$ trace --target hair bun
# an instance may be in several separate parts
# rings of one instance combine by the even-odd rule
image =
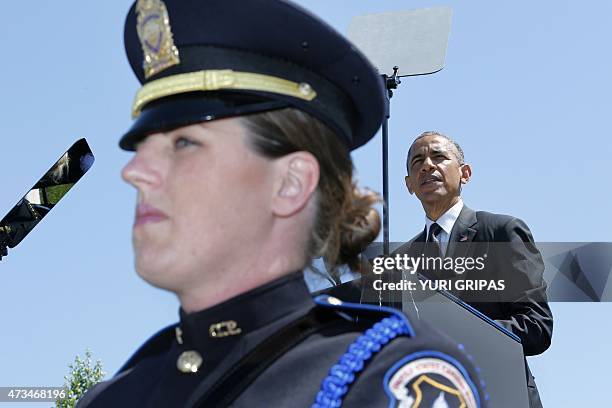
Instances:
[[[359,254],[365,250],[369,244],[373,242],[381,231],[381,220],[378,211],[372,206],[382,201],[381,197],[376,193],[370,190],[361,190],[353,185],[352,194],[352,199],[347,201],[344,211],[344,217],[340,225],[340,250],[336,264],[341,264],[346,263],[352,270],[359,270]]]

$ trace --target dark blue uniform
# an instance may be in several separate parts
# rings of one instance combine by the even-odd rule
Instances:
[[[111,380],[96,385],[79,403],[77,407],[203,407],[216,406],[220,399],[210,400],[210,390],[258,346],[288,325],[309,314],[319,314],[320,320],[300,330],[308,334],[296,344],[291,344],[287,350],[280,350],[271,359],[258,362],[265,367],[252,381],[233,391],[234,382],[225,387],[226,393],[236,392],[238,396],[230,404],[235,407],[309,407],[314,404],[326,378],[356,340],[377,323],[389,316],[400,319],[392,310],[347,304],[323,297],[313,301],[299,273],[285,277],[206,310],[191,314],[181,313],[180,322],[163,330],[151,338]],[[458,346],[426,325],[408,322],[409,332],[398,335],[387,343],[370,350],[371,357],[363,356],[363,368],[354,373],[354,381],[346,383],[347,392],[339,398],[344,407],[461,407],[485,407],[486,391],[471,361]],[[196,372],[183,372],[176,366],[181,354],[195,350],[203,360]],[[326,384],[340,384],[341,373]],[[222,327],[223,337],[214,336],[215,328]],[[226,322],[235,322],[230,331]],[[247,372],[261,367],[248,367]],[[415,405],[419,397],[421,405]]]

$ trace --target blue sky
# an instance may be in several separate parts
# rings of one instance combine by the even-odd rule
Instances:
[[[59,386],[73,357],[90,347],[108,372],[113,373],[146,337],[177,318],[178,304],[173,295],[151,288],[135,275],[130,242],[135,192],[120,180],[119,171],[131,155],[118,149],[118,138],[130,124],[130,105],[138,85],[127,64],[122,45],[123,21],[131,1],[97,2],[66,0],[59,2],[11,2],[3,4],[0,97],[3,188],[0,198],[0,212],[4,215],[16,201],[74,141],[85,136],[96,156],[96,164],[34,232],[0,263],[0,386]],[[299,2],[344,32],[354,15],[441,5],[452,6],[454,15],[445,69],[435,75],[405,79],[393,99],[390,138],[391,240],[404,241],[423,228],[423,213],[417,200],[406,193],[403,183],[405,153],[413,138],[424,130],[439,130],[460,141],[475,175],[464,191],[465,202],[473,208],[516,215],[527,221],[537,241],[611,241],[612,222],[608,176],[612,144],[609,134],[612,87],[610,47],[612,3],[604,1],[552,1],[530,2],[447,1],[303,0]],[[612,361],[606,346],[612,330],[606,322],[612,311],[611,304],[554,303],[555,331],[550,351],[529,360],[546,407],[592,406],[606,402],[608,367]],[[361,185],[381,190],[380,136],[353,154]]]

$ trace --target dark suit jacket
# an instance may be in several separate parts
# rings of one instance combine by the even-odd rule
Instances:
[[[480,276],[490,279],[506,279],[508,287],[499,300],[476,298],[460,293],[455,294],[515,334],[521,339],[525,356],[540,354],[550,346],[553,327],[552,313],[546,301],[546,283],[543,279],[544,265],[542,258],[534,243],[532,235],[524,222],[515,217],[480,211],[476,212],[464,206],[452,230],[446,252],[444,257],[476,257],[488,254],[483,271],[479,271]],[[413,239],[396,250],[394,254],[409,254],[413,256],[421,254],[426,240],[425,230]],[[528,383],[532,408],[541,406],[533,378],[527,368]],[[462,277],[468,279],[473,278],[475,273],[467,272]]]

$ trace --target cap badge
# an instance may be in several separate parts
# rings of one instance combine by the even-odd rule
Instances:
[[[144,56],[143,67],[146,79],[170,67],[180,63],[179,53],[174,43],[168,15],[167,9],[163,1],[159,0],[138,0],[136,7],[137,17],[137,31],[142,47]]]

